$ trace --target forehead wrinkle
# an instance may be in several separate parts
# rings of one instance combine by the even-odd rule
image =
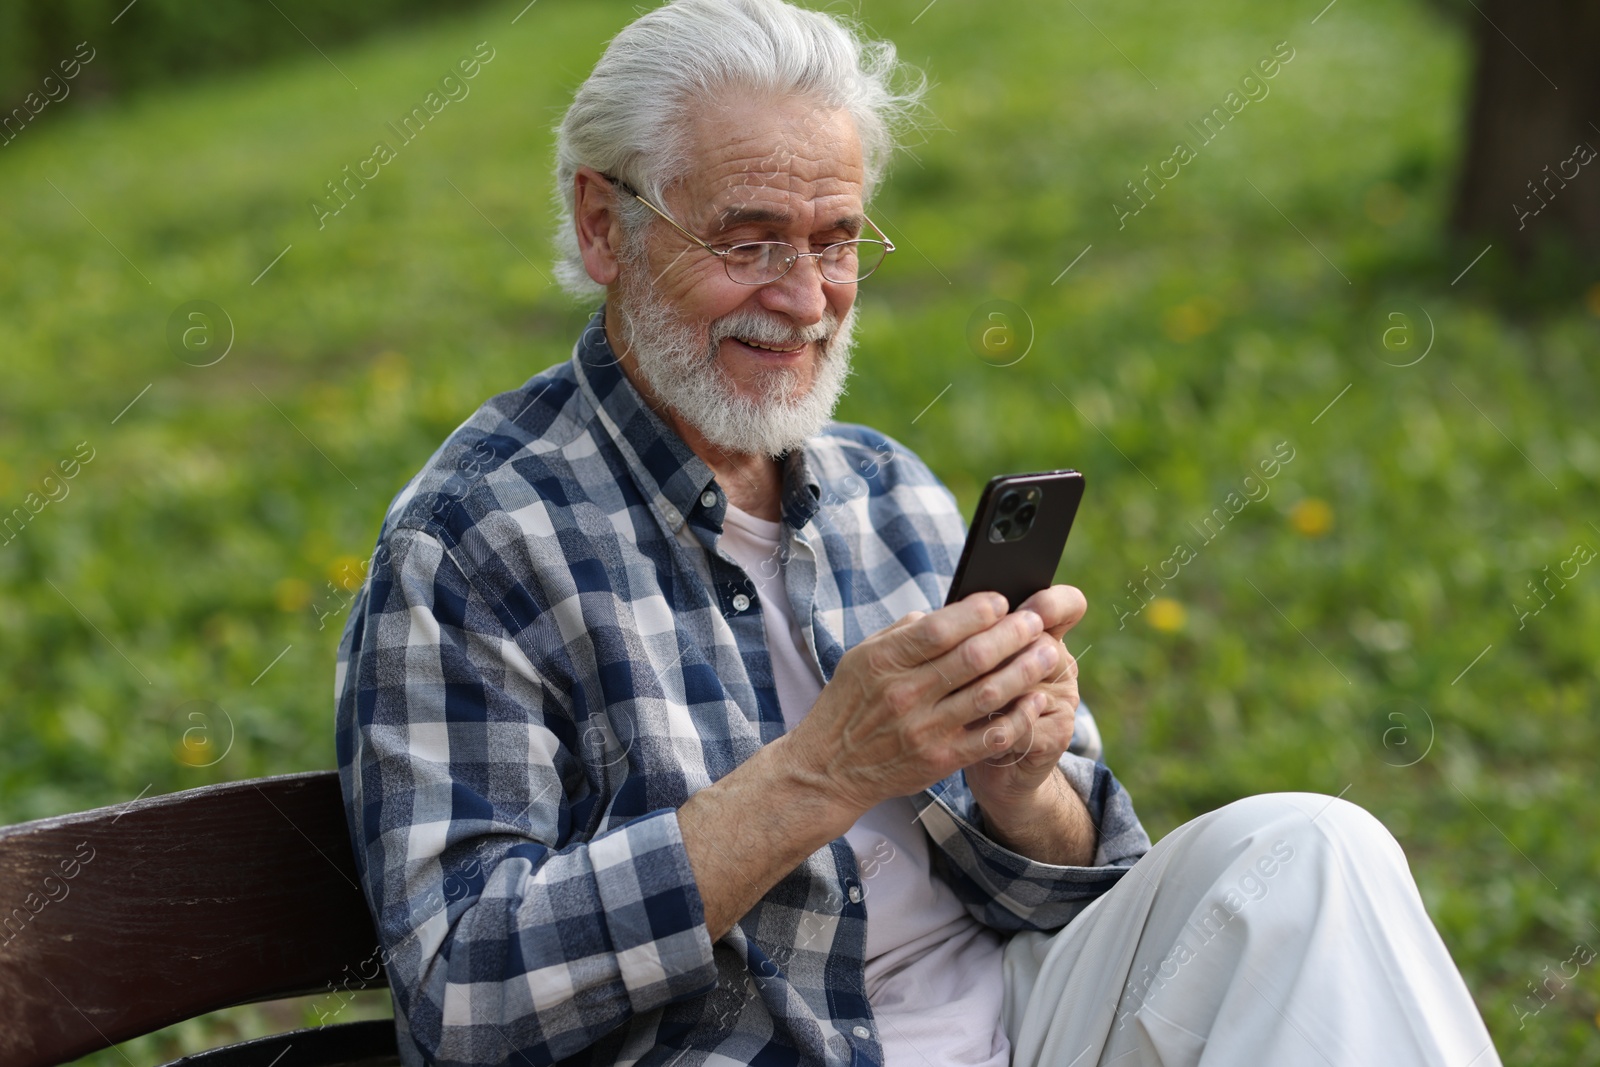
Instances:
[[[850,227],[858,234],[865,226],[861,197],[861,151],[848,115],[836,107],[812,107],[802,112],[805,101],[754,99],[718,95],[690,128],[694,153],[704,165],[683,182],[686,215],[699,218],[707,233],[722,233],[743,223],[789,230],[801,223],[810,228],[818,217],[833,219],[831,225],[815,224],[815,231]]]
[[[789,212],[774,209],[742,206],[726,208],[718,217],[716,232],[721,233],[740,225],[754,223],[785,227],[792,225],[793,217]],[[864,226],[864,213],[854,212],[838,216],[829,224],[818,226],[817,229],[842,229],[858,233]]]
[[[742,175],[709,205],[707,224],[719,234],[740,225],[753,224],[788,230],[801,223],[813,233],[831,229],[846,229],[859,233],[865,226],[865,214],[859,198],[859,188],[847,179],[842,183],[828,176],[809,181],[791,175],[788,187],[757,179],[752,183],[748,172]],[[736,192],[740,195],[717,211],[714,203]]]

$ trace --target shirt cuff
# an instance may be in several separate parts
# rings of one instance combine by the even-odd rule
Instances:
[[[703,905],[675,809],[662,809],[630,823],[620,832],[601,835],[589,843],[589,857],[620,974],[634,1012],[646,1012],[713,985],[717,978],[711,939],[705,923]]]
[[[981,908],[980,920],[1000,930],[1053,930],[1062,927],[1127,874],[1128,866],[1110,864],[1083,866],[1044,863],[1011,850],[990,837],[981,826],[981,813],[976,813],[977,822],[966,817],[939,794],[925,792],[911,798],[940,855],[944,875],[970,907]],[[1096,859],[1103,859],[1103,850],[1097,845]]]

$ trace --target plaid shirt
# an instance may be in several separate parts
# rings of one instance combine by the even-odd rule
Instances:
[[[606,342],[601,308],[567,360],[488,402],[454,433],[392,503],[338,652],[337,756],[356,862],[380,934],[405,1064],[882,1064],[883,1054],[864,986],[866,911],[856,855],[841,836],[776,883],[724,938],[712,943],[676,816],[680,805],[784,732],[755,585],[717,546],[728,501],[710,468],[641,401]],[[783,463],[781,565],[794,613],[826,680],[848,648],[907,613],[941,606],[966,534],[955,499],[920,460],[888,437],[862,426],[833,423]],[[1126,795],[1103,762],[1068,752],[1059,764],[1100,828],[1094,867],[1039,864],[993,841],[960,772],[912,798],[931,841],[934,868],[978,920],[1001,931],[1059,929],[1115,883],[1151,845]]]

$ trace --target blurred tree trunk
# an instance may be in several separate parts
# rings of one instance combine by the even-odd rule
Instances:
[[[1537,244],[1565,237],[1582,255],[1600,258],[1600,0],[1473,0],[1477,12],[1467,13],[1476,33],[1476,69],[1467,127],[1467,147],[1459,176],[1452,225],[1459,234],[1480,236],[1506,245],[1525,260]]]

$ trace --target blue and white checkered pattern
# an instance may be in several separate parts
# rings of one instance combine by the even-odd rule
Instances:
[[[680,805],[784,732],[755,584],[717,546],[728,501],[709,467],[646,405],[622,373],[604,335],[602,307],[567,360],[485,404],[447,440],[392,504],[340,648],[336,680],[338,761],[353,843],[393,990],[402,1058],[407,1065],[594,1064],[882,1064],[864,984],[865,909],[855,855],[842,836],[810,856],[713,945],[676,816]],[[955,500],[921,461],[890,438],[860,425],[833,424],[784,461],[782,566],[793,609],[826,680],[848,648],[910,611],[941,606],[966,532]],[[1002,931],[1059,929],[1107,889],[1151,846],[1126,794],[1103,763],[1069,752],[1060,763],[1101,830],[1094,867],[1034,863],[991,840],[961,773],[912,798],[933,843],[934,864],[976,918]]]

